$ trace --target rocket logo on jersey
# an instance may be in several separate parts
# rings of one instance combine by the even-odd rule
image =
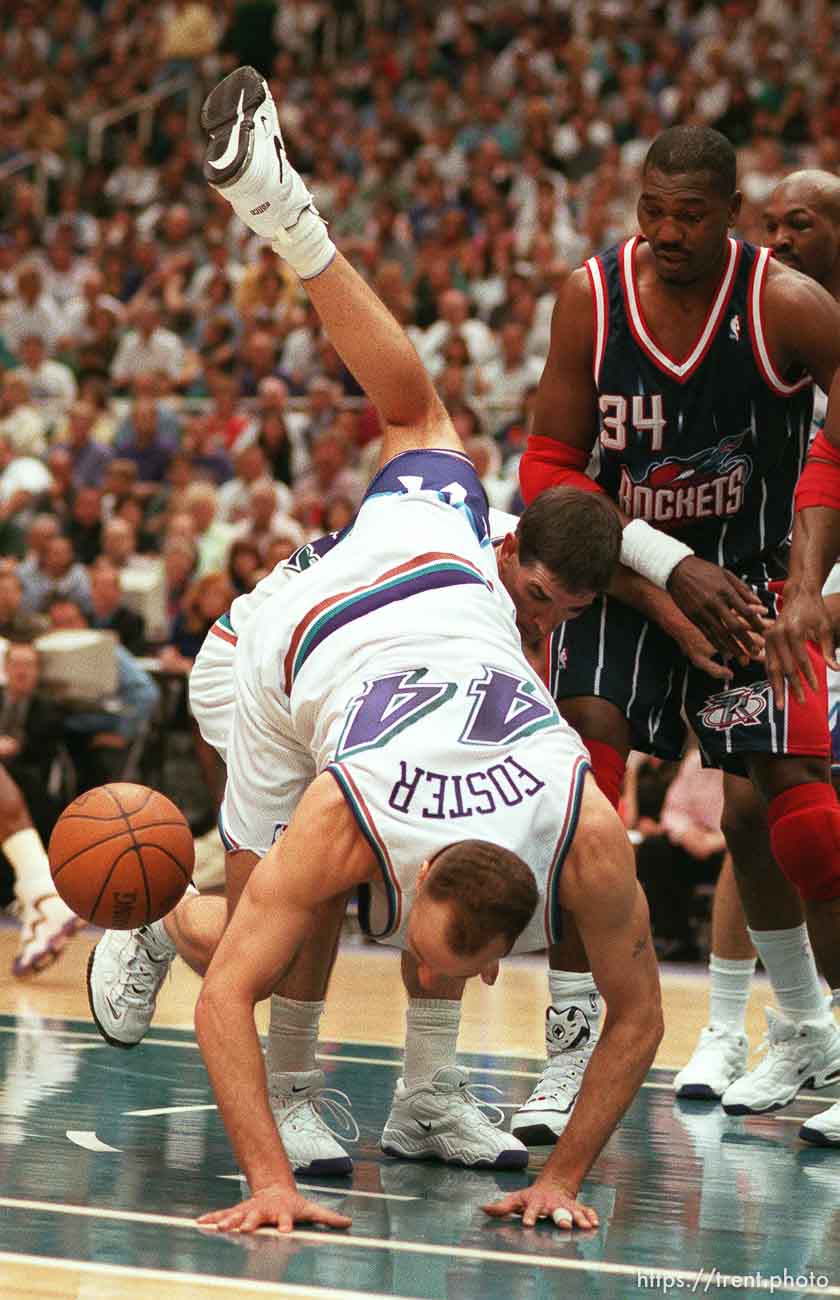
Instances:
[[[710,696],[698,712],[698,717],[703,726],[711,730],[725,732],[736,726],[756,726],[767,707],[769,682],[765,679],[749,686],[739,687]]]
[[[630,516],[658,524],[680,525],[708,518],[723,518],[737,514],[743,505],[745,489],[752,471],[752,459],[741,450],[750,430],[745,430],[739,434],[722,439],[716,445],[684,458],[669,456],[650,465],[643,480],[636,482],[626,466],[622,466],[618,494],[619,507]]]

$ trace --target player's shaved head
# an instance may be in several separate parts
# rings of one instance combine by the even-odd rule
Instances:
[[[813,208],[840,227],[840,177],[821,169],[803,169],[792,173],[783,179],[776,187],[771,198],[772,203],[782,203],[792,207],[798,204]]]
[[[836,297],[840,297],[840,178],[828,172],[815,169],[807,169],[791,173],[776,186],[762,213],[766,239],[777,260],[807,275],[821,284]]]
[[[706,126],[681,125],[667,129],[658,135],[648,150],[643,166],[643,173],[657,171],[669,176],[704,173],[715,189],[726,199],[736,192],[736,154],[730,141],[718,131]]]

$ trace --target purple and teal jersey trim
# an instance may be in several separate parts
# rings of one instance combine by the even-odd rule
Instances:
[[[300,670],[313,651],[334,632],[375,611],[424,592],[462,585],[478,585],[492,591],[491,584],[473,564],[457,555],[430,552],[414,558],[382,574],[372,582],[361,587],[329,597],[314,607],[296,627],[284,660],[284,689],[288,696]]]

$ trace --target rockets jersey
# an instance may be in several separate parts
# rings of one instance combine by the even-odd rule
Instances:
[[[774,558],[790,534],[793,516],[793,494],[808,445],[814,385],[808,376],[791,379],[778,375],[766,346],[762,315],[762,298],[771,251],[729,238],[727,263],[707,320],[689,355],[679,361],[669,356],[651,335],[644,318],[633,261],[640,238],[635,237],[586,262],[593,298],[595,327],[594,372],[599,404],[599,438],[590,472],[628,516],[643,519],[684,541],[702,558],[760,580],[780,573]]]

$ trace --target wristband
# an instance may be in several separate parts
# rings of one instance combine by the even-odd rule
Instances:
[[[641,519],[633,519],[623,530],[620,557],[621,562],[664,591],[672,571],[682,560],[694,554],[691,548],[674,538],[651,526]]]

